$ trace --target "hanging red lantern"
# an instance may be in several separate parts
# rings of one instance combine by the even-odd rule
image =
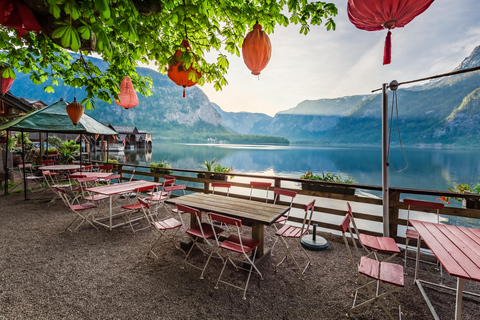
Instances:
[[[115,100],[115,103],[120,106],[126,109],[132,108],[138,105],[139,101],[132,83],[130,78],[128,77],[124,77],[120,85],[120,92],[118,95],[120,101]]]
[[[168,66],[168,71],[167,73],[169,78],[178,85],[184,87],[183,94],[184,99],[185,97],[185,88],[193,86],[198,83],[189,79],[190,72],[195,72],[195,76],[197,80],[201,76],[201,72],[195,69],[191,65],[187,70],[185,67],[183,61],[181,61],[181,57],[183,53],[179,48],[172,57]],[[188,41],[189,40],[184,39],[180,45],[188,51],[192,50]]]
[[[73,124],[76,126],[79,122],[84,112],[84,108],[80,103],[76,101],[76,98],[74,98],[74,101],[66,106],[66,110]]]
[[[271,43],[269,38],[267,34],[262,30],[262,26],[257,22],[254,26],[252,31],[247,34],[244,40],[242,47],[242,53],[244,61],[247,66],[252,72],[250,72],[254,75],[259,75],[262,70],[266,67],[270,59],[271,55]]]
[[[1,74],[3,70],[3,67],[0,67],[0,92],[2,96],[8,91],[12,84],[14,80],[12,77],[4,78],[3,77]]]
[[[6,27],[12,28],[17,30],[19,37],[25,35],[29,31],[42,31],[42,27],[38,23],[35,17],[32,13],[30,9],[23,1],[19,0],[0,0],[0,24]]]
[[[410,22],[417,16],[424,12],[431,4],[435,0],[348,0],[347,10],[350,21],[359,29],[370,31],[374,31],[388,29],[384,50],[383,65],[391,63],[391,30],[395,28],[399,28],[403,27]]]

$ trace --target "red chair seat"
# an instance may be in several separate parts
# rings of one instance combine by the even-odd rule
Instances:
[[[402,266],[397,264],[386,262],[381,262],[380,269],[380,280],[386,283],[402,287],[404,286],[404,270]]]
[[[282,216],[278,218],[275,222],[276,223],[282,223],[287,221],[289,219],[285,216]]]
[[[406,237],[410,239],[418,239],[418,235],[419,235],[417,231],[414,229],[407,229],[406,233]]]
[[[174,218],[169,218],[169,219],[158,221],[152,222],[152,225],[158,230],[168,230],[177,228],[182,226],[182,223]]]
[[[297,227],[292,226],[287,224],[285,224],[281,229],[277,231],[275,235],[278,236],[280,236],[288,238],[298,238],[303,235],[302,233],[302,229]],[[307,231],[308,230],[304,230],[304,235]]]
[[[240,243],[240,239],[238,235],[231,235],[219,245],[221,246],[219,247],[226,249],[236,252],[241,253],[243,252]],[[248,253],[252,251],[257,247],[260,245],[260,241],[255,239],[244,237],[241,238],[241,239],[245,253]]]
[[[105,195],[97,194],[99,195],[92,196],[88,196],[84,198],[87,201],[92,201],[103,200],[109,198],[109,196]]]
[[[202,227],[205,238],[213,238],[214,236],[214,230],[213,230],[211,225],[207,223],[201,223]],[[203,238],[201,230],[199,226],[196,227],[192,228],[191,228],[186,231],[186,233],[191,235],[195,237]],[[223,229],[218,227],[214,227],[215,231],[216,234],[220,234],[223,230]]]
[[[93,204],[86,203],[84,204],[79,204],[71,205],[71,209],[72,209],[76,211],[86,210],[90,209],[97,208],[97,206]]]
[[[361,233],[360,232],[359,237],[364,246],[373,250],[383,253],[389,253],[391,254],[396,253],[400,253],[400,250],[394,239],[389,237],[377,237]]]
[[[140,203],[136,203],[134,204],[133,204],[121,206],[121,208],[128,210],[139,210],[143,208],[144,207],[146,207],[142,204]]]

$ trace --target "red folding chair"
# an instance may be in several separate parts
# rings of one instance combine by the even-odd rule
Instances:
[[[112,172],[113,170],[113,165],[99,165],[98,168],[100,172]]]
[[[418,240],[418,233],[416,230],[409,226],[410,213],[411,207],[423,209],[436,209],[436,223],[440,223],[440,212],[444,207],[444,203],[439,203],[423,201],[416,200],[404,199],[403,202],[408,206],[407,215],[406,243],[405,244],[405,255],[404,260],[405,258],[404,266],[406,269],[406,264],[408,256],[407,255],[409,243],[409,239]],[[423,262],[428,262],[426,261],[420,260]],[[441,270],[442,273],[442,267]]]
[[[356,234],[362,246],[367,253],[367,256],[371,256],[373,252],[388,255],[383,261],[387,262],[393,258],[400,253],[400,249],[394,239],[390,237],[379,237],[360,233],[357,227],[350,204],[347,201],[348,213],[351,218],[352,223]],[[378,257],[377,255],[374,256]]]
[[[74,232],[85,222],[89,223],[93,227],[98,230],[97,226],[93,222],[93,216],[97,207],[97,206],[91,203],[76,204],[72,204],[69,198],[65,189],[57,187],[52,188],[55,190],[64,203],[76,216],[72,222],[66,227],[65,232],[69,230]],[[81,220],[74,230],[70,230],[70,228],[75,222],[79,217]]]
[[[263,277],[261,273],[255,265],[255,257],[257,249],[260,244],[259,240],[242,236],[240,228],[242,227],[242,223],[240,219],[233,218],[213,213],[208,213],[207,215],[213,231],[218,248],[225,253],[223,260],[223,266],[214,288],[217,289],[220,282],[244,291],[242,299],[246,301],[246,293],[253,268],[259,275],[263,281]],[[225,269],[228,261],[234,266],[236,270],[241,269],[248,271],[248,276],[244,287],[221,279]],[[218,221],[225,225],[235,227],[236,231],[231,233],[225,240],[220,239],[213,224],[214,221]],[[243,263],[249,264],[250,268],[241,267]],[[207,263],[216,251],[211,251]],[[252,258],[248,257],[250,253]]]
[[[187,195],[186,194],[186,185],[178,185],[176,186],[167,187],[166,186],[165,191],[169,190],[167,191],[172,192],[177,191],[181,191],[184,193],[180,195],[183,196]],[[171,208],[171,211],[174,213],[179,214],[183,214],[184,212],[179,211],[176,207],[175,208]]]
[[[143,219],[146,206],[147,202],[137,196],[143,192],[147,192],[157,187],[154,186],[148,186],[146,187],[138,188],[133,191],[136,193],[138,202],[137,203],[133,203],[126,205],[122,205],[121,208],[123,209],[125,218],[130,227],[134,233],[138,231],[146,229],[147,227],[140,228],[135,230],[133,223]],[[143,212],[140,216],[133,216],[133,213]],[[150,208],[148,205],[148,209]]]
[[[165,239],[169,243],[175,248],[181,251],[186,254],[184,250],[179,247],[175,241],[175,238],[178,232],[184,224],[181,216],[179,213],[179,220],[176,219],[172,214],[168,217],[161,219],[153,219],[153,216],[150,212],[150,204],[144,200],[139,198],[139,202],[143,204],[142,209],[147,220],[154,229],[158,231],[159,235],[156,241],[152,245],[148,251],[146,255],[148,256],[152,254],[158,259],[163,253],[167,248],[167,246],[163,246],[162,250],[157,255],[153,250],[160,240]]]
[[[26,181],[27,190],[29,190],[32,192],[41,191],[45,190],[44,185],[43,187],[44,178],[41,176],[36,176],[33,171],[32,168],[32,164],[25,164],[25,168],[22,164],[18,164],[18,168],[22,177],[23,178],[21,179]],[[38,187],[40,189],[35,189]]]
[[[290,199],[288,212],[277,219],[273,225],[277,233],[279,229],[276,224],[280,224],[285,225],[288,220],[291,210],[293,203],[293,201],[297,194],[295,191],[287,190],[278,188],[274,188],[274,202],[272,203],[277,204],[280,200],[280,196],[284,196]],[[273,250],[279,238],[278,238],[276,237],[271,249],[272,254],[273,256]],[[285,239],[281,238],[282,242]]]
[[[402,312],[400,303],[393,294],[401,291],[404,286],[404,279],[403,266],[387,262],[381,262],[377,260],[362,256],[359,263],[358,272],[361,276],[359,278],[363,284],[360,287],[356,288],[352,307],[347,312],[347,317],[354,311],[358,309],[372,304],[377,303],[386,314],[389,319],[394,320],[393,316],[387,308],[385,299],[390,296],[398,306],[399,314],[399,319],[401,319]],[[358,292],[363,289],[366,289],[370,297],[362,302],[357,304]]]
[[[185,206],[180,204],[176,204],[178,210],[187,213],[196,218],[197,225],[190,228],[186,230],[186,234],[189,236],[192,241],[192,245],[187,253],[182,265],[180,269],[184,269],[186,263],[197,269],[202,270],[200,277],[200,279],[204,279],[204,273],[208,265],[210,258],[210,253],[209,252],[209,257],[203,267],[203,268],[196,265],[187,261],[190,256],[194,247],[199,248],[204,255],[208,253],[203,249],[201,245],[208,247],[210,252],[217,251],[215,245],[210,242],[217,235],[224,231],[223,229],[216,226],[213,226],[209,223],[201,223],[201,213],[199,210]],[[218,256],[223,259],[220,255]]]
[[[250,193],[249,200],[252,200],[252,196],[254,188],[255,189],[259,189],[266,190],[265,202],[269,201],[268,200],[268,194],[271,187],[271,183],[265,182],[261,182],[251,181],[250,184]]]
[[[314,200],[306,205],[304,209],[305,212],[302,225],[301,227],[296,227],[288,224],[284,224],[283,226],[275,235],[282,238],[285,249],[285,253],[283,257],[277,261],[274,270],[278,272],[278,266],[289,256],[291,257],[295,264],[297,268],[301,271],[300,277],[303,281],[303,276],[309,265],[312,264],[310,257],[301,244],[302,237],[309,232],[311,221],[313,216],[315,200]],[[304,254],[307,260],[306,266],[302,269],[299,264],[296,260],[292,253],[295,248],[300,248]],[[290,242],[290,245],[287,243]]]
[[[231,183],[219,182],[213,182],[211,183],[212,189],[212,194],[215,194],[215,189],[221,188],[224,189],[226,196],[229,197],[229,191],[232,185]]]
[[[57,162],[54,160],[41,160],[40,163],[41,165],[50,166],[48,165],[53,165]]]

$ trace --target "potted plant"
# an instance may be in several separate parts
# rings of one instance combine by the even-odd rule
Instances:
[[[153,162],[149,164],[150,168],[150,171],[153,172],[164,174],[172,174],[172,171],[168,169],[172,168],[171,167],[171,165],[167,163],[167,161],[166,159],[162,161],[157,163]]]
[[[200,167],[203,169],[207,169],[205,170],[211,172],[213,171],[213,166],[218,160],[218,158],[214,158],[216,159],[210,160],[206,159]],[[198,173],[197,176],[198,178],[202,178],[202,179],[206,177],[205,174],[206,173]],[[210,174],[208,178],[211,178],[211,176]]]
[[[451,192],[466,194],[480,194],[480,183],[475,184],[472,188],[467,184],[462,184],[456,185],[454,189],[448,188],[447,189]],[[453,197],[457,201],[462,202],[463,207],[469,209],[480,209],[480,199],[460,198]],[[447,197],[443,196],[443,197],[437,199],[449,204],[449,197]]]
[[[316,181],[320,181],[342,183],[346,183],[351,184],[355,182],[355,178],[349,177],[343,179],[340,173],[336,174],[330,172],[326,172],[326,173],[322,171],[321,175],[316,175],[309,171],[308,171],[299,178],[302,179]],[[338,186],[324,185],[316,183],[302,182],[302,190],[307,190],[324,192],[329,193],[335,193],[349,195],[355,195],[355,189],[346,187]]]
[[[234,169],[231,167],[225,167],[220,164],[217,164],[213,169],[214,173],[211,177],[211,179],[217,180],[221,180],[225,181],[228,179],[228,175],[226,174],[221,174],[224,173],[229,173]],[[234,176],[229,176],[232,177]]]
[[[113,165],[113,170],[116,171],[118,170],[118,164],[119,164],[118,160],[111,158],[107,159],[107,160],[106,164]]]

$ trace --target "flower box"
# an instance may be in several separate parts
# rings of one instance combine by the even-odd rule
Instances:
[[[332,193],[348,195],[355,195],[355,189],[351,188],[340,187],[334,186],[327,186],[315,183],[303,182],[302,183],[302,190],[317,191],[327,193]]]
[[[480,209],[480,199],[472,199],[465,198],[462,202],[464,208],[469,209]]]
[[[227,174],[223,174],[216,173],[212,174],[211,178],[212,180],[216,180],[227,181],[228,177],[228,175]]]

